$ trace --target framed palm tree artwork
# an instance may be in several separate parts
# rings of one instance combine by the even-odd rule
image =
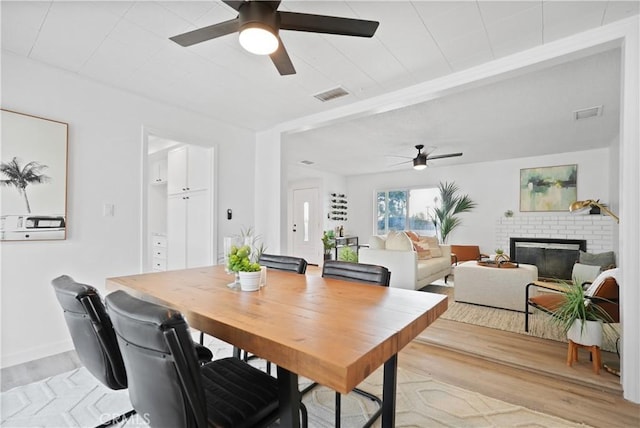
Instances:
[[[61,122],[3,109],[1,113],[0,188],[0,240],[9,241],[52,240],[66,239],[66,203],[68,124]]]

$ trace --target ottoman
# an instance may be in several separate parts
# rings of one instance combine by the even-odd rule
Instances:
[[[528,309],[525,300],[525,289],[527,284],[538,279],[538,271],[535,265],[520,264],[518,268],[498,268],[478,265],[476,261],[470,261],[457,265],[454,270],[454,297],[456,302],[470,303],[523,312]]]

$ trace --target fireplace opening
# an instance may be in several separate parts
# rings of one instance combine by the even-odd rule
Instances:
[[[537,266],[539,278],[544,279],[554,280],[558,279],[571,281],[573,266],[579,259],[579,250],[586,251],[586,240],[543,238],[510,238],[510,251],[511,259],[524,264],[529,264]]]

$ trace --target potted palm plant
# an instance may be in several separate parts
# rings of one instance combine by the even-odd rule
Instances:
[[[435,227],[441,243],[445,244],[449,235],[455,228],[461,224],[461,220],[458,216],[458,214],[470,211],[478,205],[467,195],[458,195],[459,187],[454,183],[439,183],[440,198],[441,202],[439,207],[432,209],[431,219]]]
[[[603,322],[612,322],[610,317],[601,307],[596,304],[586,295],[583,287],[578,280],[570,283],[566,283],[566,290],[564,293],[565,300],[554,310],[553,314],[555,321],[567,335],[568,339],[575,343],[587,346],[596,346],[600,347],[602,344]]]

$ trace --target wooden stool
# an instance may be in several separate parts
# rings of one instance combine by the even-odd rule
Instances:
[[[567,365],[571,366],[573,362],[578,362],[578,349],[583,348],[589,351],[591,355],[594,373],[598,374],[601,366],[601,357],[600,348],[595,345],[589,346],[575,343],[569,339],[568,344]]]

